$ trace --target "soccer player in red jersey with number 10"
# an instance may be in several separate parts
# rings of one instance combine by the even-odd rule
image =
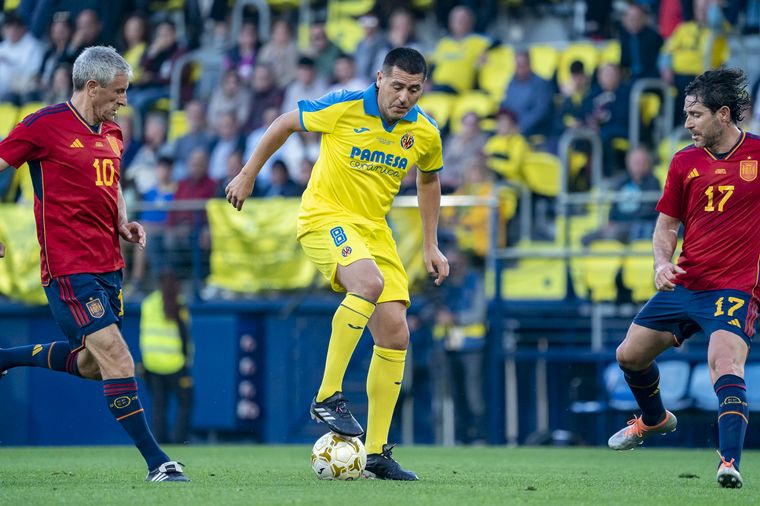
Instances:
[[[609,447],[619,450],[636,448],[648,435],[668,433],[676,429],[676,417],[663,407],[659,389],[659,373],[655,358],[671,346],[677,346],[700,329],[708,338],[708,363],[718,402],[719,456],[717,481],[724,488],[739,488],[743,484],[739,466],[748,419],[744,366],[757,323],[760,267],[760,181],[758,174],[760,137],[741,131],[738,125],[749,104],[745,73],[741,69],[724,68],[705,72],[690,83],[685,90],[685,127],[691,133],[693,144],[676,153],[670,165],[663,194],[657,206],[660,213],[653,237],[655,295],[636,316],[616,354],[620,367],[643,413],[609,439]],[[676,263],[672,262],[681,223],[684,228],[683,249]]]
[[[113,121],[118,109],[127,103],[126,93],[131,73],[130,65],[111,47],[89,47],[75,60],[72,73],[74,92],[70,101],[44,108],[26,117],[0,144],[0,171],[28,163],[35,193],[34,209],[41,252],[41,278],[53,316],[69,340],[0,350],[0,378],[8,369],[19,366],[37,366],[103,382],[105,399],[110,412],[128,433],[145,459],[148,467],[147,481],[187,481],[179,463],[173,461],[161,450],[150,431],[137,392],[133,359],[120,331],[123,312],[121,288],[123,261],[118,237],[145,247],[145,232],[139,223],[127,221],[126,209],[120,186],[120,159],[123,146],[121,131]],[[0,244],[0,257],[5,248]]]

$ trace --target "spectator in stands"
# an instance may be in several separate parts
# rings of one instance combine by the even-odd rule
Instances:
[[[269,184],[263,185],[258,191],[254,186],[254,196],[267,197],[300,197],[304,190],[300,185],[291,179],[288,168],[282,160],[276,160],[272,166]]]
[[[527,141],[519,132],[515,112],[502,107],[497,113],[496,122],[496,132],[485,144],[483,151],[486,156],[486,167],[495,174],[497,179],[518,183],[524,181],[523,166],[526,155],[530,153],[531,149]]]
[[[324,23],[315,23],[310,26],[309,36],[310,44],[306,54],[312,58],[315,64],[316,70],[320,77],[329,82],[333,74],[333,67],[335,61],[341,53],[340,48],[330,41],[327,35]]]
[[[245,123],[244,132],[249,133],[261,127],[264,122],[264,114],[267,109],[274,108],[279,111],[283,101],[283,91],[277,86],[277,82],[271,66],[267,64],[258,64],[254,70],[251,82],[252,95],[250,108],[247,123]]]
[[[75,29],[68,49],[69,59],[71,63],[77,58],[85,48],[97,45],[100,41],[102,30],[102,26],[100,18],[97,12],[92,9],[84,9],[77,15],[75,23]]]
[[[584,106],[586,125],[598,132],[604,149],[604,164],[603,171],[606,176],[614,175],[620,166],[616,154],[615,145],[615,139],[623,139],[627,140],[628,134],[630,88],[627,83],[623,81],[619,65],[609,63],[601,66],[597,69],[597,77],[599,88],[590,92],[585,101]]]
[[[288,167],[299,167],[304,159],[308,158],[312,160],[315,159],[316,154],[307,151],[307,146],[301,135],[292,135],[285,142],[264,164],[257,178],[257,183],[261,182],[266,185],[271,180],[271,168],[275,160],[283,160]],[[263,112],[263,124],[246,138],[246,145],[244,153],[244,160],[249,159],[255,148],[259,143],[266,130],[279,115],[279,108],[270,107]],[[298,174],[294,174],[293,178],[298,180]]]
[[[240,171],[244,163],[242,151],[236,150],[229,154],[227,161],[227,170],[224,178],[220,180],[217,186],[216,198],[222,198],[226,196],[225,188]]]
[[[444,290],[437,290],[431,294],[434,311],[433,335],[436,346],[431,369],[434,373],[436,406],[435,411],[439,420],[443,415],[443,406],[447,400],[453,404],[456,442],[465,444],[485,443],[486,406],[484,388],[484,372],[483,361],[485,345],[487,301],[485,293],[485,276],[482,269],[471,264],[469,257],[456,244],[455,239],[444,249],[444,253],[455,270],[451,272],[452,283],[445,286]]]
[[[222,117],[226,114],[231,114],[235,115],[237,125],[243,125],[247,122],[250,109],[251,109],[251,93],[249,89],[243,85],[241,78],[236,69],[229,69],[223,74],[221,85],[215,89],[211,96],[207,111],[207,123],[211,129],[217,129]]]
[[[482,33],[486,31],[488,25],[496,19],[497,11],[497,4],[496,0],[437,0],[435,9],[438,22],[441,27],[445,25],[448,19],[450,22],[450,15],[452,10],[459,6],[466,6],[473,14],[474,24],[475,30]]]
[[[227,172],[227,160],[231,152],[238,150],[241,151],[245,148],[245,139],[241,136],[235,112],[224,112],[219,117],[217,125],[215,129],[216,138],[212,144],[209,155],[208,176],[214,180],[218,181],[224,178]]]
[[[684,21],[677,26],[671,36],[662,47],[658,63],[662,79],[669,84],[674,85],[678,91],[674,119],[675,125],[684,123],[681,106],[684,102],[684,89],[696,76],[708,70],[705,66],[707,49],[712,49],[711,54],[708,55],[711,68],[717,68],[728,60],[730,50],[725,34],[728,28],[717,0],[693,0],[693,20]]]
[[[281,112],[288,112],[297,108],[298,101],[303,100],[314,100],[319,98],[327,92],[328,88],[325,80],[317,74],[314,61],[310,57],[303,56],[299,58],[296,76],[296,80],[289,84],[285,90]]]
[[[163,151],[169,151],[165,145],[167,133],[167,124],[165,116],[160,113],[153,113],[146,118],[142,144],[130,164],[123,173],[124,179],[133,185],[140,195],[144,194],[157,184],[155,167]]]
[[[415,35],[415,20],[413,14],[407,9],[398,7],[393,10],[390,16],[387,37],[391,49],[399,47],[410,47],[419,51],[424,54],[423,48],[421,43]],[[379,70],[382,64],[382,58],[376,59],[376,66]]]
[[[364,36],[357,46],[355,53],[356,75],[366,80],[371,81],[376,78],[376,74],[380,67],[377,62],[391,49],[389,43],[380,30],[378,17],[373,14],[368,14],[359,18],[359,23],[362,27],[364,31]]]
[[[369,84],[369,81],[357,75],[355,61],[353,57],[342,53],[335,61],[333,72],[333,84],[328,91],[353,90],[365,90]]]
[[[652,156],[646,148],[638,147],[629,151],[626,157],[626,173],[620,176],[613,186],[618,198],[613,204],[610,210],[607,224],[601,228],[584,236],[582,240],[582,245],[587,246],[593,241],[603,239],[616,240],[625,243],[641,239],[650,239],[654,231],[654,226],[658,216],[656,208],[657,199],[645,200],[641,197],[643,192],[660,192],[660,184],[658,180],[652,173]]]
[[[201,252],[200,276],[208,271],[208,256],[210,249],[210,239],[207,222],[207,216],[203,205],[199,204],[196,210],[173,211],[169,214],[165,231],[167,256],[170,260],[174,271],[180,273],[191,273],[193,268],[192,261],[194,249],[199,248]],[[174,199],[175,203],[185,200],[205,200],[215,197],[217,183],[208,177],[209,161],[208,154],[203,148],[192,149],[188,159],[188,178],[179,181]]]
[[[147,48],[148,36],[148,21],[142,14],[134,14],[129,16],[124,24],[120,51],[133,70],[131,83],[137,83],[141,81],[141,70],[140,63]]]
[[[140,81],[136,82],[130,90],[130,103],[144,117],[157,100],[170,97],[170,84],[172,71],[176,62],[184,53],[178,42],[175,25],[171,21],[165,20],[160,22],[157,26],[151,43],[143,56],[140,66],[142,73]],[[187,92],[183,91],[183,99]]]
[[[255,23],[251,21],[247,21],[242,24],[237,40],[237,44],[226,53],[224,61],[224,70],[235,70],[244,82],[248,81],[253,74],[254,68],[257,62],[257,54],[260,48],[260,43],[258,37],[258,31]]]
[[[188,175],[187,159],[192,150],[198,148],[208,152],[214,139],[213,134],[207,129],[205,112],[203,103],[197,100],[192,100],[185,105],[185,114],[188,130],[185,134],[176,139],[174,142],[172,158],[174,159],[174,181],[185,179]]]
[[[73,32],[73,28],[70,21],[70,16],[68,12],[60,12],[55,15],[48,31],[48,47],[44,54],[37,78],[37,87],[36,92],[38,96],[40,95],[49,87],[53,80],[53,74],[60,64],[69,62],[68,52],[68,48]]]
[[[576,128],[583,125],[585,112],[583,107],[584,101],[590,89],[590,80],[588,76],[585,72],[585,68],[582,61],[576,60],[571,63],[570,68],[570,79],[560,89],[562,97],[558,118],[560,125],[559,130],[563,131],[567,128]]]
[[[134,118],[122,109],[116,117],[115,121],[120,127],[122,134],[123,143],[121,163],[124,170],[130,165],[140,147],[140,142],[133,138],[134,127],[133,124]]]
[[[2,28],[3,39],[0,43],[0,101],[9,101],[19,103],[23,95],[33,88],[36,75],[41,65],[44,52],[43,47],[39,41],[29,32],[23,20],[13,12],[7,12],[5,16]]]
[[[135,251],[131,276],[131,284],[133,289],[148,288],[143,285],[147,258],[147,266],[155,277],[169,267],[168,259],[166,255],[164,233],[168,218],[167,208],[173,200],[177,187],[173,174],[173,160],[166,156],[160,156],[156,163],[156,184],[141,195],[141,201],[152,209],[143,211],[140,215],[140,221],[151,239],[146,245],[145,251]]]
[[[293,37],[292,31],[290,25],[284,19],[278,19],[273,25],[270,41],[263,46],[258,56],[257,62],[267,64],[272,68],[279,89],[284,89],[296,78],[296,69],[299,58],[298,49],[296,42]]]
[[[173,271],[166,270],[160,273],[158,289],[147,296],[141,303],[140,332],[139,343],[145,380],[151,395],[152,409],[151,425],[158,442],[181,444],[188,442],[192,405],[192,379],[190,372],[192,349],[189,333],[189,313],[180,294],[180,285]],[[173,434],[169,434],[167,426],[170,396],[175,397],[178,407],[175,417]]]
[[[462,117],[460,131],[455,134],[450,134],[445,140],[443,146],[443,165],[446,169],[442,173],[440,178],[442,193],[452,193],[463,183],[465,170],[471,165],[473,159],[480,159],[488,137],[480,127],[480,118],[473,112],[469,112]]]
[[[553,132],[554,115],[553,104],[553,92],[551,84],[534,73],[531,66],[530,56],[528,52],[522,51],[515,54],[515,73],[507,88],[506,97],[502,102],[502,107],[513,111],[517,118],[521,134],[527,138],[534,136],[540,136],[545,139],[551,136]],[[539,138],[538,143],[542,142]]]
[[[73,91],[71,77],[72,67],[65,63],[61,63],[55,70],[53,74],[52,80],[49,86],[43,93],[41,98],[44,103],[51,104],[57,104],[68,101]]]
[[[660,76],[657,67],[657,60],[663,41],[662,37],[649,25],[648,13],[645,6],[635,2],[629,2],[623,15],[621,29],[619,35],[619,41],[621,49],[621,67],[628,75],[632,83],[641,77],[656,78]]]
[[[472,32],[475,20],[471,9],[465,6],[458,6],[451,10],[448,20],[449,34],[439,41],[434,52],[430,58],[433,67],[431,73],[433,86],[435,90],[460,94],[474,88],[476,81],[476,74],[482,56],[492,43],[491,39]]]

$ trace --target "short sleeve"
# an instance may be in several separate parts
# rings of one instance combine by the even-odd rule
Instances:
[[[346,104],[351,101],[359,99],[363,96],[363,92],[340,90],[328,94],[316,100],[302,100],[298,102],[299,115],[301,126],[305,131],[325,133],[332,133],[339,118],[344,110],[339,104]]]
[[[45,138],[39,121],[29,121],[30,117],[27,118],[16,126],[4,140],[0,141],[0,158],[6,161],[9,165],[17,168],[27,162],[32,160],[36,160],[44,157],[46,149],[41,143],[40,140]]]
[[[673,218],[676,218],[683,222],[683,176],[681,173],[680,166],[677,162],[677,157],[674,157],[669,167],[663,192],[663,194],[656,207],[657,211]]]
[[[426,152],[418,159],[417,164],[420,171],[427,172],[435,172],[443,169],[442,148],[440,133],[436,134]]]

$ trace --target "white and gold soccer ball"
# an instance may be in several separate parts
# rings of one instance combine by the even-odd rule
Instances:
[[[354,480],[360,478],[366,465],[367,455],[363,444],[359,438],[339,435],[333,432],[328,432],[318,439],[313,447],[311,455],[311,466],[318,478],[329,480]]]

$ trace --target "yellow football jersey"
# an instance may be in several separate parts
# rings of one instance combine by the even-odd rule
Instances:
[[[365,90],[334,92],[314,101],[303,100],[298,103],[301,123],[304,130],[322,133],[320,152],[302,200],[299,216],[299,237],[304,232],[320,226],[336,217],[347,218],[352,223],[370,225],[385,225],[385,217],[406,173],[416,165],[419,170],[433,172],[442,169],[442,151],[440,133],[436,123],[416,105],[400,120],[390,125],[386,124],[379,111],[375,84]]]

